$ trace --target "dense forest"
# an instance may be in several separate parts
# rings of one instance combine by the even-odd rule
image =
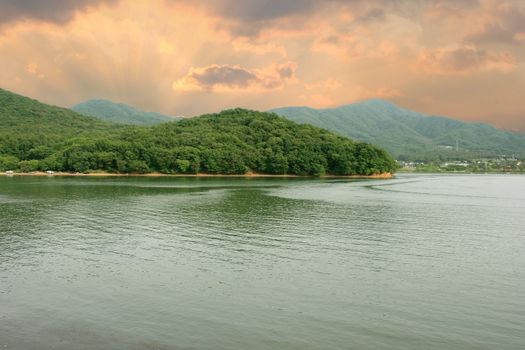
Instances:
[[[14,170],[23,172],[40,171],[90,172],[103,171],[118,173],[141,173],[158,172],[172,174],[194,174],[199,173],[222,174],[244,174],[250,172],[268,174],[288,174],[320,176],[325,174],[342,175],[368,175],[394,171],[397,163],[385,151],[369,144],[354,141],[325,130],[309,125],[301,125],[273,114],[242,109],[235,109],[149,127],[116,125],[80,115],[70,110],[46,105],[33,100],[0,89],[0,171]]]

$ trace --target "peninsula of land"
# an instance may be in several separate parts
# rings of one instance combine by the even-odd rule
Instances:
[[[397,169],[397,162],[384,150],[368,143],[358,142],[317,127],[299,124],[274,114],[243,109],[234,109],[152,126],[124,125],[102,121],[92,117],[84,116],[68,109],[52,106],[0,89],[0,172],[15,174],[78,176],[110,176],[132,174],[141,174],[145,176],[164,176],[168,175],[187,176],[315,176],[387,177]]]

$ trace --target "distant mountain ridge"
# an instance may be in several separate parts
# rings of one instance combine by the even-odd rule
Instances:
[[[505,131],[486,124],[465,122],[444,117],[430,116],[401,108],[390,102],[382,100],[369,100],[349,105],[327,109],[315,109],[307,107],[293,107],[279,108],[272,111],[288,119],[304,124],[309,124],[333,131],[343,136],[383,147],[398,159],[403,160],[471,159],[479,157],[492,157],[502,155],[515,155],[521,158],[525,156],[525,134]],[[76,112],[63,108],[41,104],[37,101],[0,89],[0,116],[2,120],[2,145],[26,157],[27,152],[35,153],[35,146],[53,139],[57,141],[87,134],[116,130],[125,126],[121,124],[149,125],[181,119],[150,112],[143,112],[129,106],[105,100],[91,100],[73,107]],[[23,143],[16,135],[25,134]],[[48,152],[41,148],[42,157]],[[26,130],[32,130],[31,135],[26,135]]]
[[[399,159],[414,160],[453,159],[479,157],[491,157],[506,154],[525,155],[525,135],[498,129],[487,124],[465,122],[441,116],[431,116],[404,109],[389,101],[374,99],[334,108],[324,109],[315,109],[307,107],[290,107],[278,108],[271,111],[294,121],[305,124],[310,124],[330,130],[354,139],[378,145],[386,149]]]
[[[81,114],[98,118],[106,121],[120,124],[141,125],[153,125],[167,122],[180,120],[180,117],[173,117],[153,112],[147,112],[139,110],[131,106],[102,99],[96,99],[83,102],[72,107],[71,109]]]

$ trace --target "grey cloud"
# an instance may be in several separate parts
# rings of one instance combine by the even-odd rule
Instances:
[[[380,20],[384,20],[387,14],[392,13],[402,17],[419,18],[424,7],[431,6],[446,6],[452,9],[467,8],[473,8],[479,6],[478,0],[241,0],[209,0],[200,2],[199,5],[214,14],[230,20],[230,22],[221,24],[220,28],[225,29],[239,36],[250,37],[256,36],[265,28],[272,26],[292,27],[297,28],[308,22],[308,16],[321,13],[325,9],[348,9],[356,15],[356,22],[368,22]],[[185,2],[189,4],[195,4],[190,0],[170,0],[174,2]],[[278,21],[285,17],[287,21]]]
[[[471,7],[477,4],[478,0],[327,0],[206,0],[197,2],[192,0],[168,0],[175,3],[181,2],[206,8],[215,14],[239,22],[232,30],[242,35],[250,36],[257,34],[264,25],[271,21],[286,17],[299,17],[312,14],[326,7],[335,6],[350,8],[363,13],[358,17],[365,20],[381,19],[389,11],[407,15],[414,12],[417,8],[431,4],[446,4],[452,6]],[[60,23],[69,21],[76,11],[87,7],[104,3],[114,3],[127,0],[0,0],[0,23],[8,22],[21,19],[35,19]]]
[[[235,0],[225,0],[221,1],[212,1],[209,3],[215,3],[215,8],[219,11],[221,15],[231,17],[245,21],[257,21],[274,19],[287,16],[307,13],[313,11],[321,5],[322,1],[310,0],[245,0],[241,1]]]
[[[283,87],[287,81],[294,78],[296,67],[296,63],[289,62],[284,64],[278,65],[261,70],[250,70],[239,66],[221,65],[212,65],[201,68],[193,69],[184,77],[174,82],[173,89],[210,91],[217,90],[231,90],[248,89],[255,87],[266,89],[275,89]]]
[[[205,6],[212,9],[212,11],[222,16],[232,18],[236,20],[249,22],[258,21],[264,21],[276,19],[284,17],[305,15],[310,14],[325,7],[334,6],[338,6],[364,11],[361,16],[364,20],[369,19],[377,19],[383,17],[387,11],[392,11],[400,13],[408,13],[423,6],[444,4],[453,7],[473,7],[479,5],[478,0],[241,0],[208,0],[200,3]],[[175,1],[185,1],[183,0],[172,0]]]
[[[300,17],[314,13],[333,0],[319,1],[321,0],[214,0],[208,0],[198,4],[215,15],[228,19],[231,23],[225,23],[220,25],[220,29],[225,29],[233,33],[238,36],[249,37],[255,37],[265,28],[270,25],[274,25],[276,21],[283,18],[287,18],[289,25],[295,26],[302,25],[299,23],[291,23],[290,17]],[[177,2],[181,1],[193,5],[194,2],[190,0],[171,0]]]
[[[384,10],[380,8],[375,8],[365,13],[356,19],[358,20],[356,21],[363,22],[370,22],[380,20],[384,20],[386,16],[386,14]]]
[[[456,71],[461,71],[469,69],[478,66],[487,60],[487,53],[483,50],[468,47],[466,48],[459,48],[455,50],[451,50],[446,52],[441,58],[441,62],[445,68]]]
[[[230,87],[241,88],[246,87],[259,80],[257,75],[245,69],[238,67],[234,67],[226,65],[219,66],[211,66],[206,68],[200,72],[192,72],[191,78],[201,86],[206,89],[211,89],[216,85],[225,85]]]
[[[502,7],[493,12],[494,19],[491,23],[487,23],[479,32],[469,35],[466,39],[466,41],[477,43],[512,43],[518,33],[525,33],[525,7],[513,3],[509,3],[508,6]]]
[[[70,20],[77,10],[81,10],[87,7],[97,5],[103,3],[113,3],[118,0],[0,0],[0,23],[5,23],[20,20],[29,19],[33,19],[58,23],[64,23]]]
[[[467,73],[468,72],[483,70],[498,70],[504,72],[513,71],[516,67],[516,60],[514,56],[508,52],[498,53],[491,53],[473,46],[460,47],[432,50],[427,51],[420,59],[420,67],[430,73],[445,74]]]
[[[293,77],[295,73],[295,66],[290,64],[286,64],[286,65],[279,66],[276,68],[277,72],[280,77],[285,79],[289,79]]]

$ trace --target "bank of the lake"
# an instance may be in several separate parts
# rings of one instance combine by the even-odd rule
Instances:
[[[323,178],[328,179],[332,178],[351,179],[390,179],[395,176],[392,172],[368,175],[335,175],[329,174],[318,176],[305,176],[289,174],[265,174],[257,173],[235,174],[210,174],[206,173],[188,174],[177,174],[155,173],[124,173],[95,172],[83,173],[61,172],[13,172],[9,173],[5,172],[0,172],[0,176],[40,176],[79,177],[153,177],[215,177],[219,178],[223,177],[228,178]]]

